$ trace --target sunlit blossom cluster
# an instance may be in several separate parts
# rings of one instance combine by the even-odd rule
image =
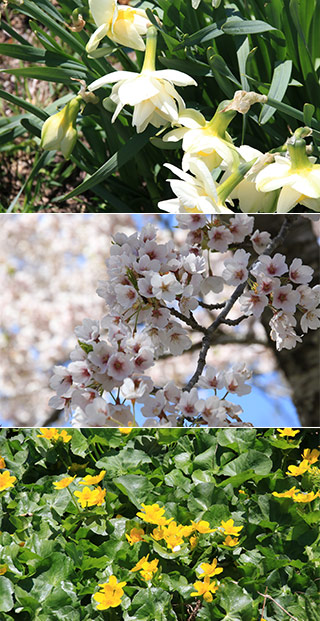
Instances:
[[[192,332],[206,332],[205,327],[198,323],[195,312],[204,311],[206,294],[222,294],[225,288],[244,286],[238,297],[240,317],[238,323],[249,317],[259,319],[264,311],[270,313],[270,335],[278,350],[289,349],[302,342],[303,334],[320,326],[319,286],[309,287],[314,271],[297,257],[288,266],[285,255],[277,252],[270,256],[267,251],[272,238],[268,232],[254,230],[254,217],[239,213],[228,220],[198,214],[177,216],[178,225],[186,234],[185,243],[177,247],[172,239],[163,243],[158,241],[156,228],[150,223],[134,234],[119,233],[115,235],[107,262],[108,280],[100,282],[97,292],[105,301],[110,312],[99,321],[86,318],[75,330],[78,344],[70,354],[71,362],[66,366],[56,366],[50,385],[58,393],[49,403],[71,415],[73,426],[136,427],[135,409],[137,403],[145,422],[145,426],[179,426],[187,422],[200,425],[224,426],[241,424],[242,407],[226,399],[227,395],[243,396],[251,391],[247,382],[251,376],[244,363],[229,364],[223,371],[207,365],[192,386],[178,387],[170,380],[157,387],[149,374],[154,364],[165,355],[178,356],[192,347]],[[223,268],[220,276],[215,274],[210,261],[217,254],[222,255]],[[203,399],[201,390],[211,390],[211,395]],[[248,251],[238,247],[245,241]],[[217,306],[223,308],[227,303],[227,298]],[[299,334],[295,329],[300,324]]]
[[[308,474],[311,483],[316,483],[320,481],[320,469],[314,465],[318,462],[320,454],[320,450],[306,448],[301,455],[302,460],[297,466],[293,464],[288,466],[287,475],[291,477],[299,477]],[[307,491],[297,488],[294,486],[283,492],[272,492],[273,495],[278,498],[288,498],[297,503],[309,503],[311,502],[320,496],[320,491],[313,492],[313,490]],[[293,435],[289,432],[293,430],[283,430],[290,433],[285,435]]]
[[[44,214],[1,215],[0,246],[0,276],[2,304],[0,322],[0,382],[1,418],[15,426],[42,426],[53,411],[48,407],[48,400],[52,394],[48,381],[53,365],[65,361],[74,345],[73,331],[87,312],[90,317],[103,312],[102,300],[95,295],[95,280],[103,275],[106,252],[112,235],[120,229],[128,233],[133,232],[133,223],[129,214],[114,215],[60,214],[48,213]]]
[[[100,506],[104,503],[106,494],[106,489],[102,489],[99,485],[93,489],[88,486],[92,486],[102,481],[107,471],[102,470],[99,474],[94,476],[90,475],[86,475],[83,480],[78,482],[81,485],[85,486],[81,491],[77,490],[73,494],[82,508],[96,506]],[[76,475],[72,476],[74,477],[69,476],[61,479],[53,483],[54,486],[57,490],[68,489],[73,500],[73,497],[68,487],[74,482]]]
[[[113,84],[111,93],[102,100],[103,105],[112,115],[113,123],[126,105],[133,106],[132,124],[140,134],[150,125],[168,132],[162,136],[164,146],[169,142],[182,142],[182,170],[171,164],[165,164],[179,179],[169,179],[175,197],[158,203],[161,210],[172,213],[231,213],[235,206],[242,212],[276,212],[286,213],[299,204],[315,211],[320,211],[320,165],[315,157],[309,154],[310,148],[305,139],[312,135],[310,127],[299,127],[283,146],[282,144],[265,154],[245,144],[236,147],[227,129],[236,114],[246,114],[254,104],[267,104],[268,97],[255,92],[236,91],[232,99],[221,102],[212,118],[208,120],[196,109],[186,107],[185,101],[176,87],[197,86],[196,79],[177,69],[156,69],[157,28],[142,9],[118,6],[116,0],[89,0],[89,8],[97,28],[91,36],[86,48],[90,57],[109,55],[113,48],[98,48],[100,41],[106,36],[114,43],[145,52],[141,73],[125,70],[112,71],[92,82],[87,91],[83,88],[63,109],[45,121],[42,130],[42,147],[49,149],[60,148],[65,156],[69,157],[77,140],[76,121],[81,101],[98,103],[100,98],[88,99],[97,90]],[[199,0],[193,0],[192,7],[198,8]],[[213,0],[213,7],[219,7],[220,0]]]

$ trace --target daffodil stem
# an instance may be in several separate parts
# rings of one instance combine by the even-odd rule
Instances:
[[[288,140],[288,150],[290,155],[291,163],[291,169],[293,170],[297,169],[310,168],[311,164],[306,153],[306,141],[302,138],[294,138],[294,140]]]
[[[155,62],[157,42],[157,31],[154,26],[150,26],[147,31],[146,40],[146,47],[144,60],[142,70],[142,72],[147,71],[155,71]]]

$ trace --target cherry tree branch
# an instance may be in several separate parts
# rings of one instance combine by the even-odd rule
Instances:
[[[198,381],[205,367],[207,354],[211,344],[213,335],[220,325],[225,322],[228,314],[244,291],[247,284],[247,280],[237,286],[221,312],[207,329],[202,341],[202,345],[199,356],[196,370],[189,381],[183,389],[185,391],[189,392],[195,385]],[[279,247],[286,237],[289,231],[296,222],[299,217],[295,216],[291,216],[290,218],[287,217],[283,222],[279,232],[270,243],[263,254],[269,256]],[[259,261],[259,256],[251,266],[251,270]],[[249,272],[250,277],[251,272]]]

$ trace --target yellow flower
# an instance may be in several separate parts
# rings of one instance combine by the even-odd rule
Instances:
[[[231,547],[235,547],[239,542],[238,538],[232,538],[229,534],[223,542],[223,544],[228,546]]]
[[[296,435],[301,431],[297,430],[294,430],[291,428],[277,428],[277,430],[279,433],[280,437],[286,437],[284,436],[293,437]]]
[[[66,430],[64,429],[60,432],[55,428],[40,428],[40,430],[41,434],[38,434],[37,437],[43,437],[49,440],[58,441],[56,440],[62,439],[64,443],[66,443],[70,441],[72,437],[72,436],[68,434]]]
[[[207,534],[213,532],[214,532],[218,529],[211,529],[208,521],[200,520],[201,521],[197,522],[192,521],[192,525],[194,530],[199,532],[201,534]]]
[[[196,591],[191,593],[191,596],[197,596],[197,597],[202,595],[206,602],[212,602],[213,598],[212,595],[218,590],[218,586],[214,580],[211,584],[210,579],[207,575],[202,582],[197,580],[193,585]]]
[[[209,563],[202,563],[200,566],[202,573],[198,575],[200,578],[206,576],[210,578],[223,572],[223,568],[219,567],[217,567],[217,559],[214,559],[211,564]]]
[[[310,467],[310,463],[305,459],[297,466],[292,465],[288,466],[288,471],[285,473],[288,475],[295,476],[299,476],[305,473]]]
[[[178,525],[175,521],[171,521],[169,525],[165,527],[164,531],[164,538],[168,548],[174,550],[178,546],[180,546],[183,542],[183,536],[184,528],[182,525]]]
[[[155,528],[152,532],[152,538],[158,541],[164,538],[166,530],[166,527],[161,527],[163,526]]]
[[[135,567],[130,570],[130,572],[135,572],[139,571],[142,577],[147,581],[151,580],[153,576],[158,570],[158,566],[159,560],[155,558],[152,562],[148,562],[149,554],[141,558],[135,566]]]
[[[4,458],[3,459],[0,455],[0,469],[2,469],[6,468],[6,466]]]
[[[5,574],[8,570],[8,566],[7,564],[3,564],[1,565],[0,566],[0,576]]]
[[[76,475],[72,477],[66,477],[57,482],[53,482],[53,486],[54,485],[56,489],[63,489],[68,487],[75,478]]]
[[[66,443],[70,441],[72,437],[70,434],[69,435],[65,429],[64,429],[60,432],[59,439],[62,439],[64,443]]]
[[[236,527],[234,525],[234,520],[230,519],[229,520],[225,522],[222,519],[221,523],[221,527],[224,531],[225,536],[226,535],[234,535],[237,537],[239,534],[240,530],[242,530],[244,526]]]
[[[88,504],[88,506],[92,506],[94,505],[101,506],[103,503],[105,499],[106,494],[106,490],[101,488],[100,486],[96,487],[92,492],[91,498]]]
[[[143,567],[140,571],[141,576],[144,580],[148,581],[152,580],[152,579],[154,575],[158,570],[158,566],[159,560],[157,559],[152,560],[154,561],[144,563]]]
[[[108,580],[108,582],[98,585],[102,589],[97,593],[92,596],[98,603],[97,610],[105,610],[111,607],[115,607],[119,606],[121,602],[121,598],[124,593],[123,588],[128,583],[124,582],[117,582],[117,578],[113,574]]]
[[[143,540],[143,536],[145,533],[145,531],[141,528],[132,528],[130,532],[130,535],[126,534],[126,537],[130,544],[131,545],[133,545],[135,543]]]
[[[95,490],[90,490],[90,487],[85,487],[82,492],[77,491],[73,493],[78,499],[78,501],[82,507],[97,505],[101,505],[104,501],[106,493],[106,490],[102,490],[99,485]]]
[[[285,492],[281,493],[273,492],[272,495],[276,496],[274,497],[292,498],[293,496],[296,492],[296,488],[295,486]]]
[[[319,491],[315,494],[312,490],[311,492],[303,492],[297,493],[292,497],[294,502],[304,503],[311,502],[315,499],[320,496],[320,492]]]
[[[143,568],[143,566],[147,561],[148,563],[149,553],[147,556],[143,556],[138,562],[130,571],[130,572],[134,572],[139,571]]]
[[[7,489],[13,487],[13,483],[17,480],[15,476],[10,475],[10,472],[7,470],[0,474],[0,491],[6,490]]]
[[[316,448],[312,450],[308,448],[304,450],[302,455],[303,459],[304,460],[309,461],[307,462],[311,465],[317,462],[320,455],[320,450],[319,452]]]
[[[190,545],[190,549],[193,550],[197,545],[198,541],[198,537],[196,535],[192,535],[189,540]]]
[[[54,428],[40,428],[40,432],[42,432],[36,436],[42,438],[43,437],[49,440],[57,440],[59,436],[59,434],[58,429]]]
[[[80,105],[82,100],[82,96],[77,96],[68,102],[66,106],[61,110],[47,119],[42,126],[41,135],[41,142],[40,147],[46,150],[60,150],[66,159],[70,159],[69,158],[77,140],[77,131],[75,127],[76,119],[80,109]]]
[[[120,433],[125,434],[130,434],[133,428],[134,427],[120,427],[119,429]]]
[[[161,526],[168,524],[173,518],[168,519],[164,517],[165,508],[161,508],[157,503],[150,505],[146,505],[143,503],[141,503],[144,512],[137,512],[137,516],[143,519],[145,522],[155,524]]]
[[[144,10],[125,6],[118,7],[116,0],[89,0],[89,7],[95,22],[98,27],[92,35],[85,49],[89,54],[97,48],[101,40],[106,36],[113,41],[123,46],[143,51],[145,49],[145,45],[141,35],[146,34],[147,28],[150,23]]]
[[[104,477],[106,473],[106,471],[104,470],[102,470],[99,475],[94,476],[88,475],[85,476],[83,480],[83,481],[78,482],[82,485],[93,485],[99,483]]]

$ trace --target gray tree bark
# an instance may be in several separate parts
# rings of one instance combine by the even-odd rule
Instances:
[[[269,345],[273,349],[279,370],[283,372],[291,388],[293,402],[297,410],[302,426],[307,427],[319,426],[320,420],[320,377],[319,373],[320,347],[319,330],[310,330],[303,338],[303,342],[297,345],[295,349],[277,352],[274,342],[269,338],[270,331],[268,314],[261,320],[268,336]],[[299,216],[296,222],[286,239],[284,245],[276,251],[286,255],[288,266],[295,257],[301,258],[303,263],[309,265],[316,271],[311,286],[319,283],[319,246],[310,220]],[[291,215],[283,216],[257,215],[256,220],[256,227],[261,231],[265,230],[270,232],[273,236],[278,233],[284,218],[295,217]],[[302,333],[297,325],[297,332]]]

